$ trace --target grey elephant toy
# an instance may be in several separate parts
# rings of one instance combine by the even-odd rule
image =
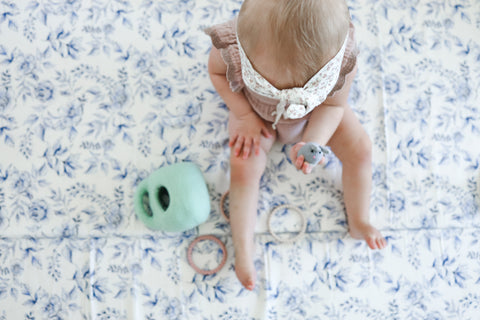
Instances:
[[[325,154],[329,154],[330,152],[328,149],[315,143],[311,142],[310,142],[303,145],[299,151],[298,150],[297,157],[303,155],[305,159],[305,161],[313,165],[316,165],[322,159]]]

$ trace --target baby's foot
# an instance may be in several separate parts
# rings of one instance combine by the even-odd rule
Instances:
[[[372,249],[384,249],[387,245],[387,241],[378,230],[371,225],[367,223],[359,223],[355,224],[349,224],[349,232],[351,236],[355,239],[363,239],[367,242],[368,246]]]
[[[235,251],[235,270],[237,277],[242,284],[246,289],[251,291],[255,288],[256,274],[255,267],[254,269],[253,259],[249,253],[245,252],[241,252],[241,250]]]

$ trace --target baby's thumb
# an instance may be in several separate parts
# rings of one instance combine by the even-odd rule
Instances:
[[[305,143],[304,142],[300,142],[298,143],[297,143],[293,146],[292,147],[290,151],[290,157],[292,162],[295,163],[296,160],[298,156],[298,152]]]
[[[268,129],[264,127],[261,130],[261,134],[266,138],[271,138],[272,136],[272,135]]]

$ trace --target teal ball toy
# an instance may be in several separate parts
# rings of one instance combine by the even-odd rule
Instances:
[[[150,229],[159,230],[170,232],[182,232],[195,227],[206,221],[210,212],[210,200],[207,187],[201,171],[197,166],[189,162],[181,162],[158,169],[140,183],[137,188],[134,198],[134,209],[139,219]]]

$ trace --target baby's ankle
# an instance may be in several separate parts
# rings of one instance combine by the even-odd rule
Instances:
[[[360,219],[349,219],[348,222],[349,227],[355,227],[359,228],[372,226],[368,218],[364,219],[358,218]]]

